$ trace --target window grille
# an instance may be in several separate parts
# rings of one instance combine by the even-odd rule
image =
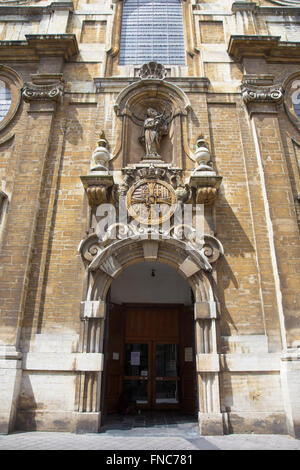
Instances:
[[[4,119],[8,112],[11,104],[11,94],[9,89],[6,84],[2,81],[0,79],[0,123]]]
[[[136,65],[145,63],[151,61],[155,61],[162,64],[185,65],[185,55],[183,29],[182,14],[182,8],[180,0],[126,0],[123,7],[122,28],[120,50],[120,65]]]

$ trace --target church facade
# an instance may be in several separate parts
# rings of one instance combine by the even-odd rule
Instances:
[[[131,413],[172,410],[198,417],[200,435],[239,433],[277,433],[299,436],[300,428],[300,72],[300,2],[296,0],[85,0],[63,1],[13,0],[0,3],[0,433],[18,430],[47,430],[97,433],[111,413]]]

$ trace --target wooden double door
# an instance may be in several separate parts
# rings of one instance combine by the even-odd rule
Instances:
[[[128,404],[134,404],[135,408],[152,409],[178,409],[186,413],[195,413],[195,384],[193,315],[191,309],[180,306],[125,305],[125,306],[113,306],[108,316],[106,351],[104,406],[107,413],[119,411]]]

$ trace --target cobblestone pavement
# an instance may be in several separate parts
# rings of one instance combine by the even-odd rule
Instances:
[[[300,450],[300,441],[284,435],[257,435],[251,434],[219,436],[200,436],[197,422],[190,417],[172,413],[143,413],[142,415],[130,416],[111,416],[102,428],[100,433],[90,434],[79,434],[55,432],[17,432],[7,435],[0,435],[0,450],[138,450],[178,450],[182,451],[197,450]]]

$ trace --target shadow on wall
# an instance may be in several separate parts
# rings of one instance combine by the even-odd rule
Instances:
[[[21,386],[21,390],[18,401],[17,412],[15,426],[14,430],[19,431],[25,431],[27,430],[34,431],[37,429],[36,416],[36,412],[39,408],[39,404],[35,400],[33,390],[31,384],[30,377],[25,373],[23,373]]]
[[[249,231],[252,233],[252,226],[250,218],[250,212],[248,218],[245,217],[245,211],[241,204],[234,213],[224,194],[220,190],[216,205],[216,209],[218,233],[217,235],[224,247],[225,252],[225,256],[245,258],[248,253],[254,253],[254,248],[248,236],[241,225],[239,220],[236,215],[239,210],[243,210],[242,218],[250,225]]]
[[[225,290],[231,287],[239,290],[239,281],[232,270],[228,260],[232,258],[244,258],[247,264],[247,258],[253,257],[248,255],[255,252],[252,244],[228,202],[222,194],[216,206],[217,215],[218,237],[222,243],[224,248],[224,257],[221,258],[217,266],[218,278],[217,292],[222,312],[221,318],[222,328],[222,334],[227,335],[231,334],[229,324],[237,332],[237,328],[226,305],[225,298]],[[233,260],[233,265],[237,262]]]
[[[27,351],[29,347],[29,342],[33,332],[34,326],[36,329],[35,333],[41,333],[44,314],[44,307],[48,282],[50,260],[52,255],[53,235],[56,222],[58,199],[58,193],[61,186],[61,179],[63,170],[66,141],[76,146],[83,138],[83,129],[78,118],[78,112],[74,106],[72,112],[72,116],[68,117],[67,110],[69,106],[66,99],[63,107],[60,111],[61,115],[57,118],[57,128],[54,128],[51,146],[51,150],[48,154],[44,169],[43,182],[40,199],[41,203],[38,218],[34,244],[35,249],[33,262],[31,263],[23,323],[21,338],[21,347],[23,351]],[[46,227],[48,222],[45,216],[50,211],[52,211],[51,215],[50,226]],[[60,136],[63,140],[62,149],[58,148]],[[51,203],[51,193],[54,189],[55,194]],[[46,243],[43,249],[43,244],[46,240]],[[39,292],[39,284],[41,284],[41,288]]]
[[[231,331],[229,325],[233,327],[236,332],[237,328],[226,305],[224,291],[229,287],[232,282],[234,288],[238,289],[238,282],[227,261],[224,257],[219,260],[217,268],[218,276],[218,282],[216,288],[218,295],[218,299],[220,304],[221,312],[222,335],[230,335]]]
[[[79,121],[78,116],[77,118],[78,112],[78,111],[75,106],[72,107],[73,111],[72,117],[69,121],[66,127],[66,133],[65,135],[66,141],[74,145],[78,145],[83,138],[83,128]]]

